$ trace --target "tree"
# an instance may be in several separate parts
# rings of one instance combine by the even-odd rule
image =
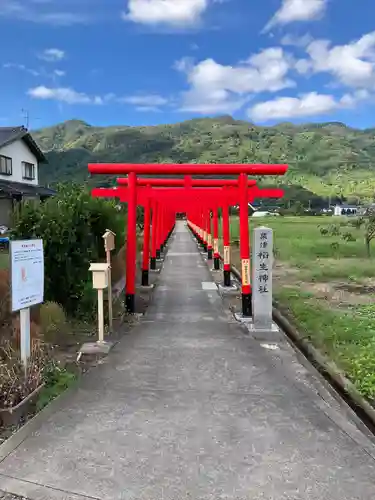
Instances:
[[[44,245],[45,284],[45,299],[62,305],[68,314],[74,316],[83,314],[83,304],[91,311],[90,306],[95,300],[95,295],[89,296],[87,290],[92,291],[91,278],[89,270],[90,263],[105,259],[105,251],[102,237],[107,228],[116,233],[116,248],[120,248],[124,240],[124,223],[122,217],[118,213],[115,202],[92,197],[89,189],[83,186],[72,184],[60,184],[56,196],[50,198],[43,204],[35,206],[30,203],[24,204],[14,215],[12,234],[14,239],[42,238]]]
[[[375,210],[371,208],[366,210],[366,214],[355,221],[354,224],[357,228],[364,227],[365,236],[365,241],[367,256],[370,257],[371,255],[371,251],[370,246],[371,242],[375,237]]]

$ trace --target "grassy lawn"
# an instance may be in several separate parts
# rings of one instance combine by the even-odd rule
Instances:
[[[333,217],[277,217],[273,218],[250,219],[250,227],[265,225],[274,228],[275,261],[274,268],[274,295],[283,309],[287,309],[302,333],[318,348],[326,354],[342,368],[361,392],[371,400],[375,402],[375,242],[373,250],[374,257],[367,258],[363,230],[353,228],[349,219]],[[238,219],[233,217],[231,228],[233,241],[238,239]],[[322,228],[331,228],[338,227],[341,234],[335,236],[322,234]],[[232,261],[239,267],[239,250],[233,247]],[[345,241],[341,236],[349,231],[355,241]]]

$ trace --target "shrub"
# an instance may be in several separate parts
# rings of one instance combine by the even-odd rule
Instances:
[[[77,318],[83,321],[88,321],[88,322],[97,316],[97,290],[93,289],[92,282],[91,280],[84,283],[83,293],[79,304],[75,314]]]
[[[12,319],[12,339],[16,348],[20,350],[20,339],[21,335],[20,328],[20,314],[15,314]],[[39,342],[41,337],[40,333],[40,327],[30,318],[30,335],[31,345]]]
[[[328,227],[328,231],[331,237],[332,236],[339,236],[340,234],[340,227],[336,225],[332,224]]]
[[[85,187],[72,184],[58,186],[58,194],[38,206],[26,203],[20,210],[15,213],[12,233],[12,237],[17,239],[42,238],[44,242],[45,272],[45,300],[60,303],[68,314],[75,315],[81,307],[80,303],[87,288],[87,283],[91,278],[88,271],[90,262],[104,259],[105,254],[102,236],[106,229],[110,229],[116,233],[116,247],[120,247],[119,243],[123,244],[124,225],[123,216],[115,209],[115,203],[109,202],[99,198],[92,198],[89,190]]]
[[[40,394],[36,407],[37,411],[39,411],[43,408],[72,385],[76,380],[75,374],[61,367],[54,362],[49,362],[44,368],[43,373],[43,377],[45,385]]]
[[[48,350],[42,343],[35,343],[32,348],[27,370],[26,374],[18,352],[14,350],[9,342],[5,342],[0,347],[0,408],[9,408],[18,404],[42,384],[44,380],[43,375],[43,371],[48,359]]]
[[[356,239],[352,234],[353,233],[347,232],[346,232],[342,235],[342,239],[349,242],[353,242],[357,240]]]
[[[42,304],[40,308],[40,326],[43,334],[46,335],[60,331],[66,326],[66,317],[65,313],[63,309],[60,305],[55,302],[48,301]]]

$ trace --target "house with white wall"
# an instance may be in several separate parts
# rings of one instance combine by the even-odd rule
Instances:
[[[11,220],[11,216],[13,209],[17,203],[28,200],[42,201],[48,197],[54,195],[55,191],[51,189],[43,187],[39,185],[39,164],[47,162],[46,158],[26,128],[22,126],[17,127],[0,127],[0,225],[10,226]]]
[[[334,207],[334,211],[333,215],[336,216],[354,216],[358,214],[359,208],[358,206],[350,205],[337,205]]]

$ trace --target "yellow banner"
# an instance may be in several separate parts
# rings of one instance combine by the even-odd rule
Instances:
[[[219,247],[218,240],[217,238],[215,239],[214,240],[214,253],[216,253],[216,255],[219,251]]]
[[[224,264],[229,265],[230,263],[230,247],[228,246],[224,246]]]
[[[250,259],[242,259],[242,284],[243,286],[247,286],[250,285]]]

